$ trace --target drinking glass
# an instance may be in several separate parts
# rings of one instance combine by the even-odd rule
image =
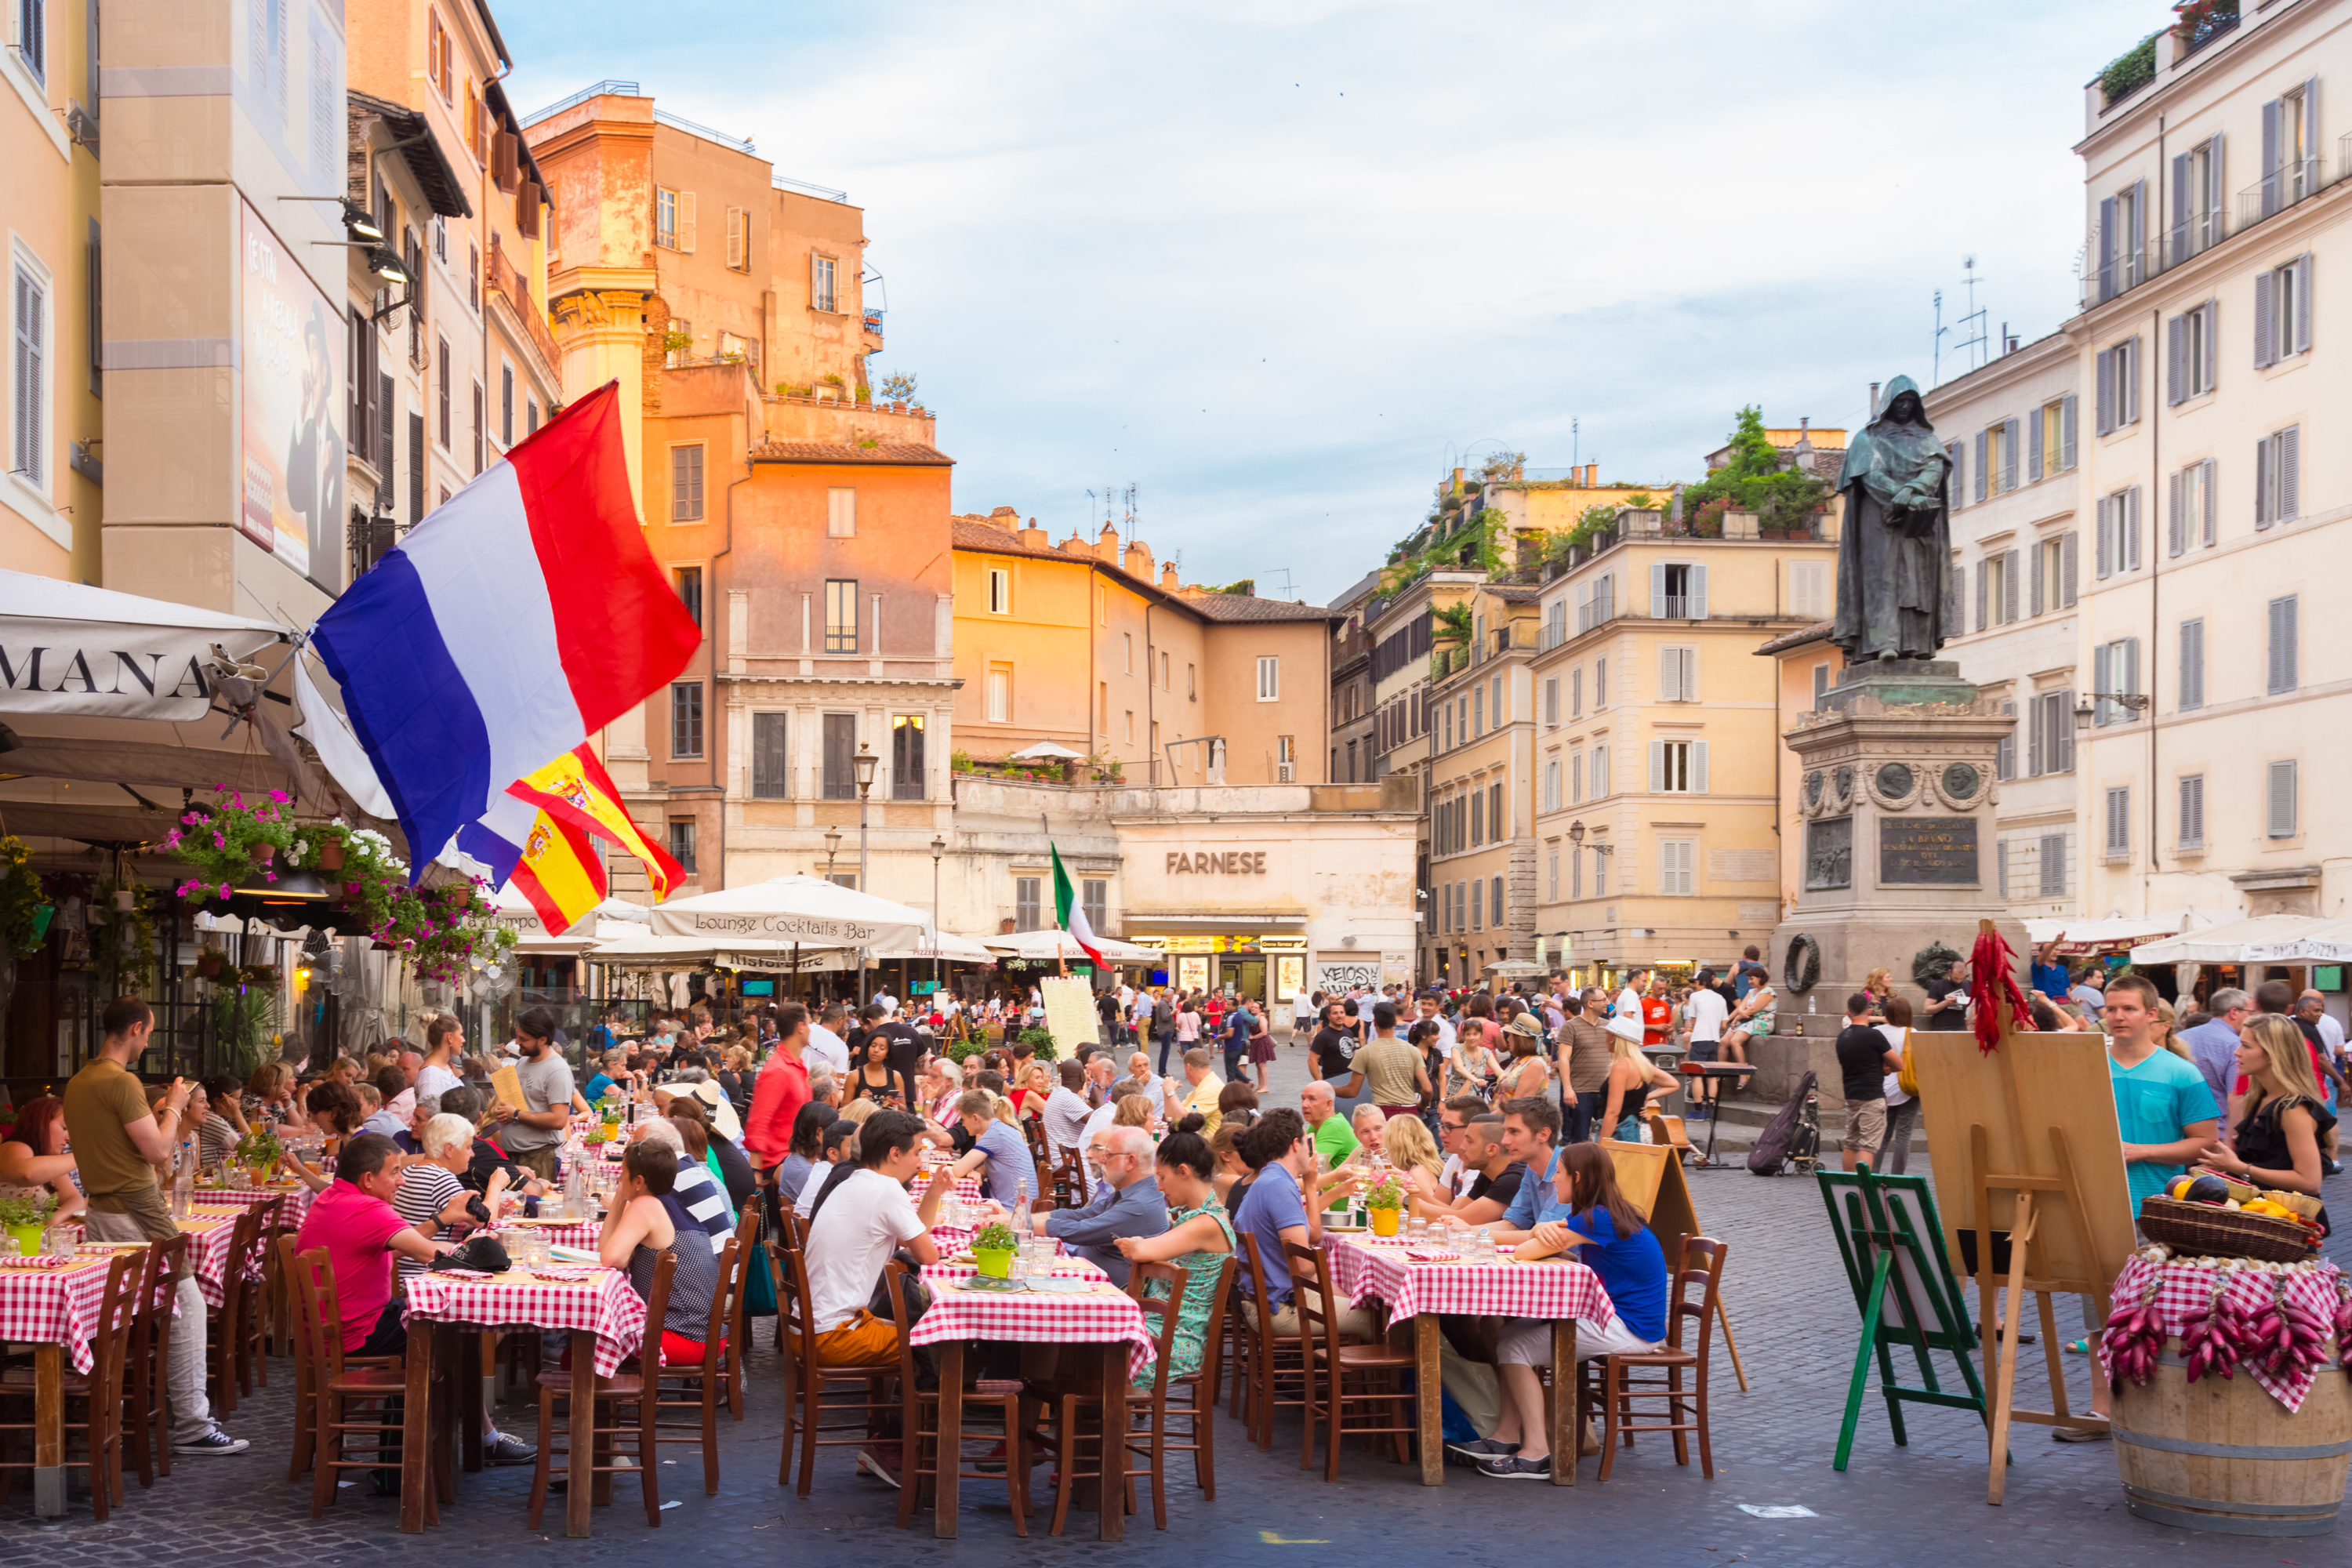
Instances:
[[[76,1247],[72,1235],[63,1225],[50,1226],[44,1234],[43,1247],[49,1256],[68,1259],[75,1255]]]
[[[14,1258],[21,1256],[21,1247],[14,1232],[0,1231],[0,1259]]]

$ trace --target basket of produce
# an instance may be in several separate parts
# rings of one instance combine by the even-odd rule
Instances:
[[[2319,1247],[2322,1233],[2304,1207],[2317,1208],[2309,1197],[2280,1192],[2269,1193],[2202,1171],[2171,1182],[2165,1195],[2146,1197],[2139,1207],[2139,1226],[2144,1236],[2181,1254],[2250,1258],[2287,1264],[2306,1259]]]

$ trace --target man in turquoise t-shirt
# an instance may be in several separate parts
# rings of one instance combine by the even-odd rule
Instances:
[[[2143,978],[2127,975],[2106,987],[2105,1019],[2110,1029],[2108,1058],[2132,1204],[2161,1193],[2168,1183],[2216,1147],[2219,1112],[2210,1088],[2195,1065],[2157,1046],[2153,1034],[2158,999],[2154,985]]]
[[[1310,1079],[1301,1090],[1301,1110],[1326,1173],[1335,1172],[1357,1149],[1360,1144],[1347,1118],[1337,1115],[1334,1089],[1328,1081]],[[1327,1206],[1335,1210],[1344,1208],[1349,1199],[1344,1194]]]

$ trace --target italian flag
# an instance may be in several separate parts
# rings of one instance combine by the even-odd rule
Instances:
[[[1053,870],[1057,922],[1080,946],[1099,970],[1108,968],[1097,944],[1097,939],[1076,896],[1075,886],[1065,867],[1057,848],[1049,843]]]

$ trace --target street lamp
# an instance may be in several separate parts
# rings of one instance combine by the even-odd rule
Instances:
[[[2113,703],[2136,715],[2151,706],[2151,699],[2146,695],[2136,693],[2089,692],[2073,712],[2077,731],[2086,731],[2094,722],[2096,711],[2093,705],[2094,700]]]
[[[880,759],[872,752],[867,743],[861,742],[852,765],[858,791],[859,806],[858,886],[860,891],[870,891],[868,852],[868,799]],[[861,1005],[867,995],[866,982],[868,950],[861,945],[858,975],[858,994]]]
[[[833,880],[835,862],[842,837],[837,828],[829,828],[824,837],[826,845],[827,856],[825,877],[828,881]]]
[[[933,976],[935,994],[941,979],[940,945],[940,863],[947,847],[943,838],[936,836],[929,846],[934,866],[933,934]]]

